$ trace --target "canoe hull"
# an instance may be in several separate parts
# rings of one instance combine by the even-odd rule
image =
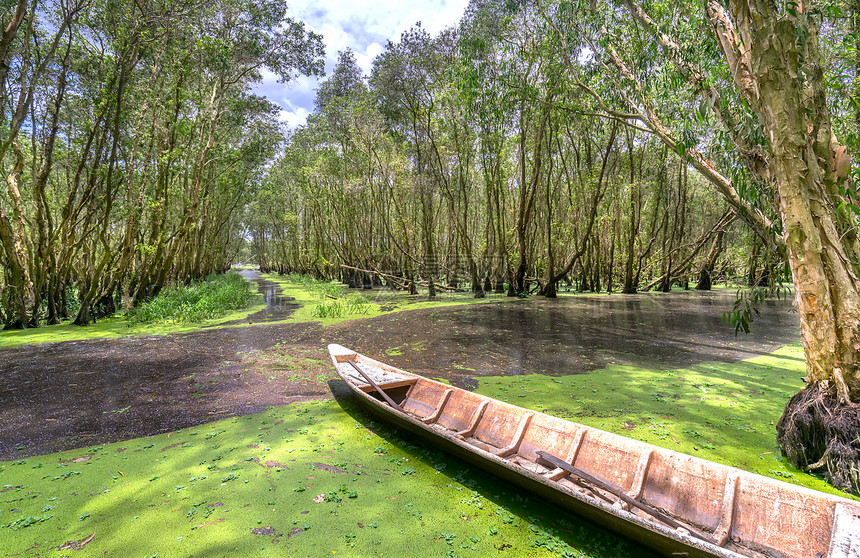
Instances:
[[[440,435],[431,429],[404,416],[392,412],[389,407],[351,385],[351,390],[361,404],[363,408],[379,419],[401,430],[406,431],[437,448],[480,468],[503,480],[520,487],[603,528],[617,533],[662,555],[669,556],[683,556],[693,558],[711,558],[715,555],[736,558],[738,554],[727,551],[717,554],[667,538],[653,531],[595,507],[590,503],[579,500],[521,472],[512,469],[460,445],[451,439]]]
[[[335,369],[361,403],[373,415],[546,500],[665,555],[734,558],[782,557],[787,558],[860,558],[860,510],[858,503],[690,456],[519,407],[403,371],[336,345],[328,346]]]

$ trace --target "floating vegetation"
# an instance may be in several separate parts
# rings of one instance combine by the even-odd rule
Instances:
[[[316,279],[308,275],[293,273],[289,274],[289,280],[294,283],[301,285],[301,287],[322,299],[328,297],[339,298],[342,294],[345,286],[341,283]]]
[[[332,402],[307,402],[141,439],[0,464],[0,491],[7,493],[0,505],[0,547],[8,554],[50,553],[51,549],[85,549],[93,557],[108,551],[124,555],[152,556],[199,555],[229,539],[225,552],[238,556],[280,556],[293,536],[302,548],[314,548],[315,555],[362,555],[447,556],[449,551],[464,558],[493,555],[508,548],[511,554],[547,558],[563,555],[597,558],[649,556],[640,549],[562,511],[547,512],[545,503],[434,448],[400,437],[394,429],[373,422],[358,410]]]
[[[323,318],[340,318],[345,316],[360,315],[368,314],[370,310],[370,304],[368,300],[359,293],[352,293],[343,299],[331,300],[325,300],[314,307],[314,317]]]

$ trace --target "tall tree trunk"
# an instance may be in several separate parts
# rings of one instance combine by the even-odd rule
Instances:
[[[807,367],[807,388],[789,401],[776,429],[782,450],[794,466],[821,471],[836,487],[856,491],[860,483],[860,325],[860,281],[852,261],[856,247],[836,209],[843,200],[839,190],[842,149],[835,140],[826,101],[816,18],[804,14],[804,4],[798,4],[794,14],[779,13],[775,4],[762,0],[730,3],[731,15],[715,0],[708,1],[707,11],[740,93],[761,118],[769,141],[768,169],[776,189],[786,251],[793,278]]]
[[[6,178],[8,195],[13,203],[13,214],[9,217],[0,206],[0,237],[6,256],[8,268],[7,272],[6,299],[7,311],[5,329],[21,329],[29,327],[28,309],[33,306],[35,295],[28,265],[29,257],[23,211],[23,203],[19,190],[19,184],[23,171],[25,157],[17,143],[12,143],[17,160],[11,172]]]
[[[629,197],[629,225],[627,238],[626,255],[624,275],[624,284],[622,290],[622,294],[635,294],[637,291],[637,286],[634,280],[635,245],[639,230],[640,210],[639,198],[640,194],[639,184],[636,179],[634,153],[633,132],[629,127],[625,127],[625,131],[628,147],[630,172]]]

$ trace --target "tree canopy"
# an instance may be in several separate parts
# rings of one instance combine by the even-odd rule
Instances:
[[[38,3],[21,0],[16,4],[5,3],[3,14],[5,32],[0,48],[0,104],[0,160],[7,186],[0,200],[0,237],[4,267],[2,317],[6,327],[30,327],[42,320],[52,324],[71,314],[80,325],[88,324],[93,313],[111,312],[118,301],[127,306],[158,291],[166,282],[202,276],[229,266],[242,235],[244,206],[262,179],[265,165],[275,154],[281,138],[275,106],[252,91],[264,67],[286,82],[301,74],[321,74],[323,49],[320,37],[307,32],[302,23],[287,19],[285,2],[230,0],[211,2],[103,2],[96,0]]]

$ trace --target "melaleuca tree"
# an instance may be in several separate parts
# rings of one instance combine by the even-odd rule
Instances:
[[[566,2],[539,5],[567,50],[571,73],[578,76],[584,63],[597,64],[623,98],[619,104],[581,80],[579,85],[595,97],[606,116],[640,123],[702,175],[773,251],[783,251],[791,269],[807,365],[806,388],[789,402],[777,429],[783,451],[794,465],[823,473],[839,488],[855,490],[860,480],[860,282],[856,262],[860,261],[854,206],[854,187],[848,170],[850,158],[834,132],[833,106],[829,102],[820,35],[827,14],[818,3],[735,2],[665,3],[624,0],[587,6]],[[714,127],[716,131],[696,133],[697,121]]]
[[[4,264],[3,300],[5,327],[35,326],[44,317],[51,324],[68,315],[70,288],[74,287],[80,300],[75,323],[87,325],[95,312],[110,312],[119,298],[129,305],[158,291],[167,281],[185,280],[222,269],[248,186],[253,185],[279,138],[272,104],[249,93],[266,68],[283,81],[323,71],[321,37],[306,31],[303,24],[287,17],[285,1],[252,2],[247,0],[124,2],[82,0],[74,2],[27,3],[3,7],[0,76],[3,92],[0,132],[0,163],[15,186],[0,194],[0,257]]]
[[[433,79],[437,72],[433,66],[441,62],[436,55],[433,37],[419,25],[402,34],[399,43],[390,42],[374,63],[371,79],[371,86],[379,102],[380,110],[390,130],[397,138],[410,146],[414,159],[414,182],[415,194],[419,201],[419,223],[423,256],[423,274],[429,284],[430,297],[436,296],[435,282],[438,270],[436,239],[434,233],[436,225],[438,191],[433,179],[432,139],[435,132],[432,121],[436,106],[439,89]]]

